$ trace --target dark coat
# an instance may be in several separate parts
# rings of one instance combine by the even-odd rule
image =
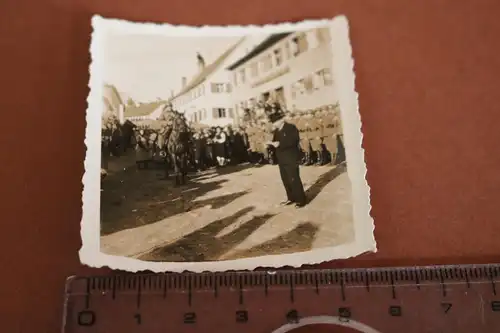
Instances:
[[[275,130],[273,137],[273,141],[278,141],[279,145],[276,149],[276,156],[279,164],[297,164],[300,159],[300,150],[299,146],[300,140],[299,132],[296,126],[292,124],[285,122],[281,130]]]

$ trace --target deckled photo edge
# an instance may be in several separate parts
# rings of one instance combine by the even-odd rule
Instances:
[[[134,22],[116,19],[109,19],[96,15],[92,19],[93,32],[90,47],[91,55],[88,104],[86,115],[87,120],[85,143],[87,148],[83,180],[81,233],[82,243],[79,253],[81,263],[91,267],[106,267],[134,272],[142,271],[165,272],[178,272],[189,271],[194,272],[240,270],[250,270],[261,267],[276,268],[287,266],[296,268],[304,265],[317,264],[327,261],[350,258],[368,252],[376,252],[376,242],[374,236],[374,221],[370,214],[370,189],[366,180],[366,167],[362,145],[361,119],[358,109],[358,95],[355,90],[355,81],[354,64],[349,36],[348,20],[343,14],[330,19],[310,20],[294,23],[286,23],[258,26],[210,26],[196,27],[158,23]],[[100,113],[91,110],[100,110],[103,80],[100,69],[104,66],[101,54],[103,47],[103,38],[109,33],[161,34],[171,36],[235,36],[263,32],[276,32],[307,29],[320,25],[329,25],[335,42],[331,44],[335,55],[333,61],[334,75],[338,81],[344,82],[339,87],[339,100],[345,135],[346,157],[348,165],[348,176],[351,182],[354,208],[355,242],[338,246],[311,250],[312,251],[223,261],[189,262],[146,262],[131,258],[106,254],[100,251],[100,161],[100,130],[101,122]]]
[[[331,34],[335,39],[332,45],[333,62],[334,74],[339,82],[344,82],[338,86],[341,117],[344,127],[345,144],[346,148],[347,172],[352,186],[353,206],[356,239],[360,246],[365,248],[359,250],[363,252],[377,252],[376,240],[374,235],[375,225],[371,212],[370,188],[366,178],[367,170],[363,145],[363,136],[361,115],[359,111],[359,95],[356,90],[355,79],[355,72],[354,59],[352,53],[352,45],[350,39],[349,24],[347,18],[344,16],[332,22],[331,29],[336,29],[341,33]]]

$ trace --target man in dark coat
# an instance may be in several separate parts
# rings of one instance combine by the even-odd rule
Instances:
[[[287,199],[280,204],[287,205],[295,204],[296,208],[303,207],[306,203],[306,197],[299,172],[300,154],[299,141],[300,143],[299,131],[295,125],[285,122],[284,117],[284,113],[280,110],[276,110],[268,114],[268,119],[273,125],[274,132],[273,139],[268,145],[273,146],[275,150],[281,177],[287,195]]]

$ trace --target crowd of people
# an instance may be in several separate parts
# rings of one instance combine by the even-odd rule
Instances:
[[[267,119],[266,114],[277,109],[284,113],[286,122],[295,125],[299,131],[300,137],[300,149],[302,153],[301,164],[306,166],[313,165],[338,164],[345,160],[345,154],[342,129],[338,105],[327,105],[311,110],[296,110],[292,112],[285,110],[277,103],[271,103],[246,110],[240,126],[213,127],[191,126],[191,138],[189,160],[191,168],[200,171],[213,167],[219,168],[248,162],[254,164],[277,164],[274,147],[265,144],[273,137],[272,127]],[[159,147],[158,142],[158,129],[150,125],[133,125],[132,134],[125,139],[129,142],[125,143],[119,139],[121,131],[112,131],[117,128],[116,121],[106,124],[103,134],[103,145],[107,146],[106,152],[114,154],[117,149],[119,153],[131,147],[135,149],[137,165],[140,169],[148,166],[150,162],[165,160],[165,155]]]

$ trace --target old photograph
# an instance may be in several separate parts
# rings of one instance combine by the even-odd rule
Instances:
[[[366,172],[351,46],[347,19],[342,16],[331,19],[262,26],[193,27],[123,21],[95,16],[92,20],[91,58],[86,137],[87,151],[83,181],[82,247],[79,254],[82,263],[95,267],[105,266],[130,271],[218,271],[267,267],[298,266],[351,257],[376,250]]]

